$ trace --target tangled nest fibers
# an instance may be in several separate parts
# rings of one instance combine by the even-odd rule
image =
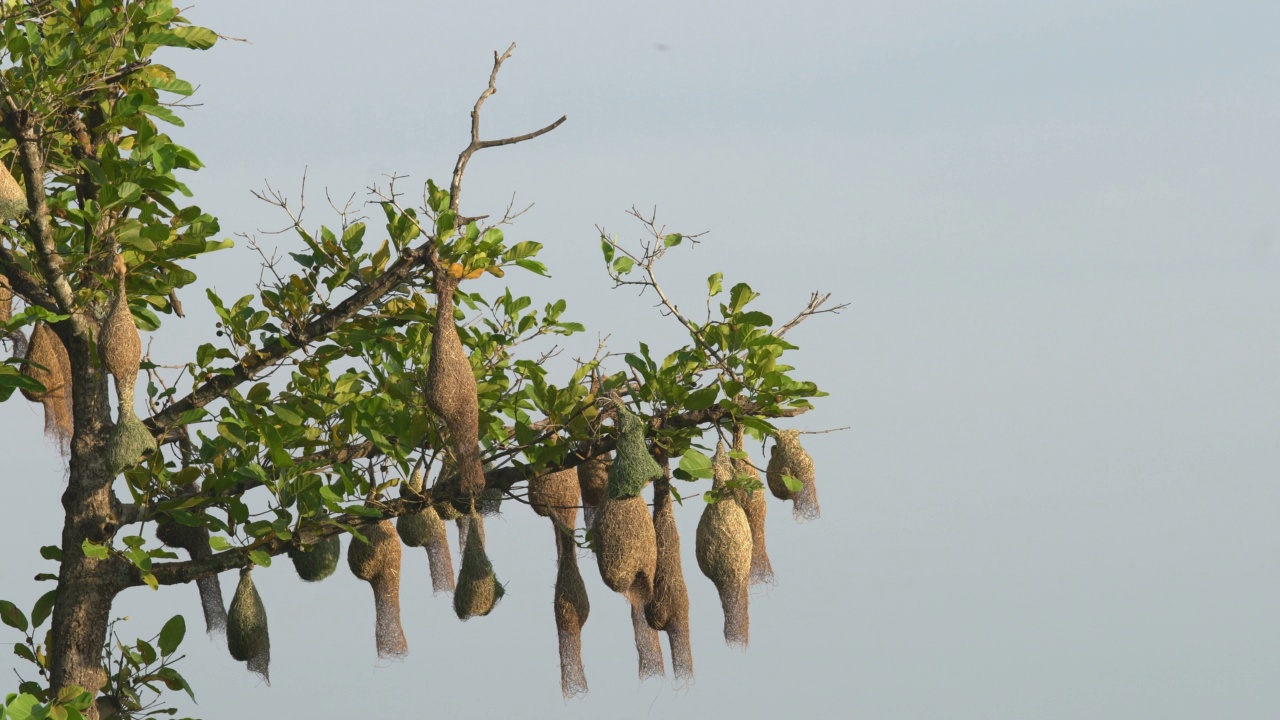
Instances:
[[[397,532],[404,544],[410,547],[426,547],[434,593],[454,591],[453,569],[445,524],[433,505],[426,505],[422,511],[401,515],[396,522]],[[420,472],[415,472],[413,476],[401,486],[400,496],[407,499],[422,497],[423,482]]]
[[[25,194],[23,190],[6,166],[0,163],[0,221],[4,221],[21,218],[26,214],[28,209]]]
[[[408,653],[408,646],[402,629],[400,617],[400,571],[402,550],[394,528],[389,520],[384,519],[377,522],[363,526],[362,530],[369,542],[365,543],[353,538],[348,549],[348,565],[353,574],[360,579],[370,583],[375,600],[376,622],[376,644],[379,658],[400,658]]]
[[[306,547],[289,549],[289,556],[299,578],[306,582],[318,582],[327,578],[335,572],[340,558],[341,550],[341,545],[339,536],[335,534]]]
[[[820,509],[816,489],[814,464],[811,457],[799,443],[799,430],[780,430],[775,435],[775,444],[771,450],[771,456],[766,471],[768,486],[776,498],[793,501],[793,515],[798,522],[820,518]],[[784,474],[800,481],[802,487],[797,493],[787,488],[783,478]]]
[[[251,568],[241,568],[239,582],[231,603],[227,620],[227,632],[228,648],[233,658],[246,663],[249,670],[259,675],[269,684],[270,644],[265,606],[252,581]]]
[[[484,473],[480,458],[479,441],[479,417],[477,387],[471,364],[458,335],[454,320],[454,295],[458,281],[444,273],[437,273],[435,284],[438,298],[426,384],[425,398],[429,407],[443,418],[448,429],[460,476],[460,486],[464,494],[474,497],[479,496],[485,488]]]
[[[746,646],[749,639],[749,599],[748,590],[752,553],[752,537],[750,524],[743,509],[728,497],[707,505],[700,519],[696,536],[696,555],[700,569],[716,586],[720,596],[725,619],[724,634],[727,644]],[[721,489],[733,476],[733,469],[722,443],[713,458],[714,479],[712,488]]]
[[[566,699],[587,693],[588,687],[581,655],[581,631],[589,615],[590,607],[585,587],[577,562],[577,547],[572,538],[572,529],[576,524],[576,508],[569,507],[548,512],[557,513],[551,516],[557,551],[557,576],[554,594],[554,612],[558,635],[562,694]],[[577,502],[577,480],[570,474],[569,481],[573,491],[572,504]]]
[[[744,477],[753,485],[757,485],[753,491],[740,489],[734,493],[734,498],[743,509],[750,524],[752,536],[752,558],[749,584],[776,584],[775,576],[767,553],[765,528],[767,512],[767,506],[764,488],[759,473],[748,459],[732,459],[732,465],[735,477],[741,481]],[[740,425],[734,432],[734,450],[745,452],[742,429]]]
[[[655,483],[653,518],[657,549],[657,561],[652,597],[645,607],[645,616],[650,628],[666,632],[670,648],[674,678],[679,683],[685,683],[692,680],[694,673],[689,630],[689,598],[680,556],[680,541],[670,494],[669,468],[664,468],[664,477]]]
[[[185,550],[193,561],[205,560],[213,554],[209,544],[209,530],[204,527],[192,527],[173,522],[168,522],[156,526],[156,536],[161,542],[170,547]],[[212,635],[226,631],[227,623],[227,612],[224,606],[219,577],[215,574],[195,580],[200,595],[207,634]]]
[[[23,375],[42,384],[46,388],[44,393],[22,389],[23,396],[30,401],[41,403],[44,410],[46,435],[55,438],[64,445],[69,442],[73,429],[71,374],[70,358],[60,339],[47,323],[38,323],[33,329],[26,355],[27,364],[22,369]]]
[[[645,442],[645,423],[637,416],[629,412],[621,402],[613,400],[617,407],[616,414],[619,433],[616,448],[616,456],[608,470],[608,499],[621,499],[639,496],[647,484],[662,477],[662,468],[649,452]]]
[[[608,453],[596,455],[590,455],[577,466],[578,481],[584,512],[584,525],[589,528],[593,525],[596,508],[603,502],[608,486],[609,469],[612,463],[612,458]]]
[[[484,547],[483,518],[477,513],[458,519],[460,542],[464,547],[461,566],[454,593],[454,606],[456,615],[462,620],[489,614],[505,593],[504,587],[497,579]]]

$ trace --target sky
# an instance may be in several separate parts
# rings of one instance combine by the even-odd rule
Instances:
[[[551,599],[556,565],[547,523],[520,505],[487,524],[490,555],[508,594],[491,616],[459,623],[446,596],[432,597],[424,554],[405,551],[402,598],[410,657],[395,664],[376,660],[370,591],[343,569],[320,586],[303,586],[286,562],[254,574],[271,620],[272,684],[268,687],[228,657],[221,639],[203,637],[195,587],[128,590],[115,604],[126,637],[150,636],[175,612],[189,619],[183,665],[200,704],[181,708],[195,717],[360,717],[426,713],[464,717],[1013,718],[1273,718],[1280,709],[1280,514],[1280,203],[1280,51],[1273,38],[1280,7],[1270,2],[1017,1],[524,3],[217,1],[191,7],[190,20],[247,41],[163,58],[200,89],[175,138],[196,150],[208,167],[188,180],[200,205],[220,217],[223,229],[288,251],[284,217],[249,194],[269,183],[296,200],[306,171],[308,227],[336,222],[323,197],[362,199],[384,173],[408,174],[404,188],[447,176],[467,139],[468,114],[497,50],[517,42],[481,121],[486,137],[524,133],[567,114],[565,125],[532,143],[481,152],[469,166],[463,212],[500,214],[511,198],[534,207],[506,234],[543,243],[552,280],[509,276],[513,289],[547,302],[562,297],[589,332],[565,342],[566,357],[591,354],[598,332],[616,349],[678,346],[679,330],[644,297],[612,288],[600,264],[597,224],[631,241],[643,234],[627,208],[654,209],[670,229],[708,235],[661,267],[663,283],[682,305],[701,303],[705,277],[717,270],[762,292],[761,309],[788,318],[818,289],[850,308],[811,320],[793,333],[797,371],[831,394],[788,427],[846,431],[805,437],[817,467],[822,520],[798,525],[784,504],[770,501],[769,549],[780,584],[752,593],[750,650],[724,647],[717,595],[691,558],[697,502],[678,508],[693,615],[694,685],[637,681],[626,602],[602,585],[589,555],[580,559],[593,606],[582,649],[591,692],[584,700],[562,701]],[[0,594],[26,608],[40,595],[38,546],[57,543],[65,470],[34,406],[16,398],[0,409],[0,455],[8,465]],[[156,357],[180,363],[210,330],[214,317],[195,288],[184,295],[188,316],[155,334]],[[252,292],[258,262],[244,240],[193,268],[226,298]],[[236,576],[221,578],[228,602]]]

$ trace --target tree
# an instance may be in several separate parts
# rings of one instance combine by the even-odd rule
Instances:
[[[287,261],[266,254],[259,293],[230,301],[207,294],[220,319],[214,334],[181,369],[162,368],[142,357],[137,330],[158,331],[162,316],[182,316],[178,293],[198,279],[189,267],[198,256],[227,247],[216,218],[185,202],[190,193],[175,173],[200,169],[198,156],[163,133],[193,86],[153,58],[161,48],[209,49],[219,36],[184,19],[169,1],[10,0],[3,5],[4,58],[0,62],[0,155],[17,178],[0,172],[0,318],[11,355],[0,367],[0,401],[22,395],[45,406],[46,429],[64,444],[68,465],[61,544],[40,551],[59,564],[55,586],[28,611],[0,601],[0,620],[24,634],[15,652],[31,661],[35,675],[5,701],[11,718],[140,715],[152,711],[149,689],[191,690],[172,664],[187,623],[176,615],[150,640],[126,646],[112,633],[111,600],[127,587],[199,584],[210,629],[227,622],[231,654],[266,676],[269,652],[251,571],[285,555],[316,579],[334,570],[337,536],[352,534],[348,563],[374,589],[379,611],[378,651],[393,656],[405,651],[396,616],[400,540],[438,544],[442,518],[458,519],[462,561],[454,604],[460,616],[487,614],[503,591],[483,547],[483,515],[503,499],[526,502],[553,521],[562,571],[556,598],[567,694],[586,688],[574,658],[574,635],[589,611],[575,568],[579,546],[592,549],[607,583],[631,600],[643,672],[658,672],[663,662],[656,631],[667,631],[677,673],[693,671],[676,646],[687,613],[670,504],[696,492],[673,483],[713,480],[697,540],[699,564],[722,592],[728,640],[747,640],[740,585],[767,577],[761,519],[751,514],[765,487],[742,449],[745,438],[779,437],[767,476],[774,495],[795,499],[798,512],[816,512],[812,468],[793,434],[779,433],[772,421],[802,414],[821,392],[781,362],[790,329],[826,308],[827,296],[817,294],[787,323],[749,307],[758,295],[747,285],[709,277],[705,320],[682,312],[659,284],[658,262],[698,237],[668,231],[652,216],[633,211],[649,238],[631,246],[600,229],[606,271],[618,287],[637,286],[688,332],[689,343],[662,358],[645,346],[619,354],[601,346],[556,384],[536,341],[586,330],[565,318],[565,302],[466,291],[467,280],[517,269],[546,276],[535,242],[507,243],[502,229],[520,214],[467,217],[460,206],[466,166],[476,151],[536,139],[565,120],[519,136],[487,141],[480,132],[481,111],[511,50],[496,55],[489,81],[471,111],[471,135],[446,186],[427,181],[420,207],[411,207],[393,179],[372,200],[385,219],[385,240],[366,239],[368,227],[350,207],[338,210],[337,227],[309,231],[285,197],[269,189],[260,196],[287,215],[299,242]],[[241,570],[227,619],[217,576]],[[134,388],[145,371],[146,418],[135,417]],[[639,492],[652,483],[653,516]],[[596,520],[578,529],[579,506]]]

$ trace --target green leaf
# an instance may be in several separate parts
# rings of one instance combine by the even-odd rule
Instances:
[[[709,291],[709,297],[713,297],[722,292],[722,273],[717,272],[709,277],[707,282]]]
[[[502,256],[503,262],[509,262],[533,256],[537,254],[543,246],[539,243],[531,241],[523,241],[508,249]]]
[[[710,386],[690,393],[684,403],[685,408],[690,411],[696,411],[706,409],[714,404],[719,394],[719,386],[714,384]]]
[[[803,483],[799,480],[789,475],[784,474],[782,477],[784,484],[788,490],[794,493],[800,492],[803,488]]]
[[[42,546],[40,550],[40,554],[42,558],[59,562],[62,560],[62,555],[61,548],[53,545]]]
[[[695,449],[691,448],[682,455],[678,469],[690,477],[696,479],[708,479],[714,476],[711,459],[703,453]]]
[[[264,551],[260,550],[254,550],[249,553],[249,557],[254,564],[263,567],[268,567],[271,565],[272,559],[270,555]]]
[[[161,655],[167,657],[173,654],[184,638],[186,629],[184,617],[180,615],[175,615],[164,625],[159,635],[158,643]]]
[[[28,623],[25,615],[12,602],[5,600],[0,600],[0,619],[4,624],[14,628],[24,633],[27,631]]]
[[[33,607],[31,615],[31,624],[33,629],[40,627],[43,623],[50,615],[56,601],[56,596],[57,590],[55,589],[47,592],[38,599]]]
[[[168,31],[181,40],[184,47],[200,50],[211,48],[218,40],[217,33],[207,28],[196,26],[179,26],[172,28]]]
[[[670,234],[663,237],[664,246],[668,248],[679,245],[683,239],[683,235],[676,233]]]
[[[184,690],[194,702],[195,698],[194,694],[186,680],[172,666],[167,666],[157,671],[157,675],[164,681],[166,686],[171,690]]]
[[[613,244],[609,239],[602,236],[601,243],[602,250],[605,262],[608,264],[612,263],[615,252],[615,248]]]
[[[94,543],[87,539],[82,542],[82,552],[88,558],[101,560],[107,558],[109,552],[107,547]]]
[[[15,697],[11,696],[6,699],[5,711],[7,711],[6,720],[40,720],[47,716],[39,699],[32,695],[24,693]]]
[[[634,262],[629,256],[619,256],[614,260],[612,265],[614,272],[618,275],[624,275],[630,272],[634,266]]]

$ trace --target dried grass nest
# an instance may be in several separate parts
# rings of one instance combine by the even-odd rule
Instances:
[[[254,585],[251,574],[251,567],[241,568],[239,581],[228,613],[227,624],[228,649],[233,658],[246,663],[249,670],[259,675],[269,684],[270,645],[266,609]]]
[[[816,490],[814,462],[799,442],[799,430],[779,430],[775,435],[775,444],[771,450],[771,455],[766,471],[767,484],[776,498],[793,501],[793,515],[798,522],[820,518],[820,507]],[[789,476],[800,482],[801,488],[796,492],[787,486],[783,476]]]
[[[348,565],[354,576],[371,584],[375,602],[376,622],[375,636],[378,655],[383,658],[400,658],[408,654],[408,646],[402,628],[400,614],[400,572],[402,551],[399,540],[390,520],[384,519],[364,526],[360,529],[369,542],[353,538],[348,549]]]
[[[748,588],[752,557],[752,537],[750,524],[743,509],[730,497],[722,497],[716,502],[708,503],[699,521],[696,537],[696,556],[700,569],[715,585],[720,596],[724,615],[724,637],[729,644],[745,646],[749,640],[749,601]],[[713,489],[722,489],[733,476],[733,470],[722,443],[713,458],[714,478]]]

